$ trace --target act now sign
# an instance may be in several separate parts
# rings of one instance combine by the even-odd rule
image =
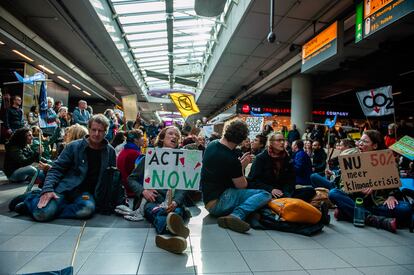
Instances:
[[[170,149],[160,148],[149,148],[145,158],[144,187],[146,189],[170,189],[193,190],[198,190],[200,182],[202,162],[202,152],[197,150]]]

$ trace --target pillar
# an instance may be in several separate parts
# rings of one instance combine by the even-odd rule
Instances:
[[[303,132],[310,125],[304,123],[312,121],[312,81],[310,76],[300,74],[296,76],[292,77],[291,102],[291,124],[296,124],[297,128],[302,136]]]

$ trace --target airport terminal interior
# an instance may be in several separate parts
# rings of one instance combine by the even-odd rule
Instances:
[[[414,274],[414,0],[0,0],[0,274]],[[125,149],[137,151],[124,180],[145,161],[145,177],[151,173],[158,176],[157,168],[149,168],[148,157],[157,151],[153,147],[168,147],[166,132],[155,141],[162,129],[179,129],[183,140],[173,140],[173,149],[199,161],[191,173],[177,154],[175,165],[154,157],[149,162],[171,171],[165,185],[175,189],[179,184],[177,171],[192,174],[197,168],[197,190],[178,190],[173,194],[186,194],[183,216],[190,233],[184,235],[186,246],[179,252],[160,247],[157,222],[148,220],[146,194],[142,204],[127,186],[126,210],[112,202],[115,192],[106,196],[110,210],[99,212],[88,218],[37,219],[26,203],[42,186],[52,193],[60,188],[48,183],[58,171],[63,177],[74,169],[73,183],[83,173],[74,163],[85,163],[74,157],[73,163],[66,167],[61,166],[75,140],[91,134],[82,140],[91,146],[86,149],[87,160],[98,160],[100,164],[106,159],[93,156],[95,114],[104,114],[110,124],[104,141],[122,176],[126,169],[116,164]],[[249,188],[260,190],[253,186],[260,155],[266,154],[270,160],[269,168],[278,178],[281,160],[272,157],[272,143],[281,141],[283,154],[291,165],[295,191],[312,189],[312,197],[303,201],[318,213],[318,222],[283,222],[282,213],[271,211],[273,218],[264,227],[263,208],[239,219],[234,211],[228,221],[211,213],[222,199],[207,200],[203,183],[212,160],[208,144],[234,144],[230,149],[242,171],[233,178],[235,168],[226,165],[223,175],[214,175],[228,179],[237,191],[235,178],[243,178]],[[356,222],[358,201],[355,194],[362,194],[365,202],[378,193],[396,189],[379,207],[389,207],[389,198],[397,203],[388,210],[405,204],[409,212],[401,222],[400,215],[363,212],[362,225]],[[24,150],[37,157],[18,166],[11,149],[14,138],[24,128]],[[229,142],[228,130],[239,122],[249,130],[249,142]],[[332,190],[344,189],[352,204],[351,220],[344,217],[342,202],[331,199]],[[306,180],[299,176],[296,166],[298,152],[304,147],[310,170]],[[93,186],[99,186],[103,174],[97,164],[81,184],[82,188],[94,180]],[[355,149],[353,162],[343,156],[344,140],[350,141]],[[178,203],[165,196],[166,205],[153,208],[151,216]],[[324,181],[337,185],[329,189],[311,180],[317,172]],[[316,165],[318,149],[324,156],[321,171]],[[17,169],[31,168],[27,175],[17,177]],[[86,133],[75,138],[74,125]],[[243,230],[233,224],[242,221],[250,230]],[[313,204],[319,194],[326,194],[325,200]],[[172,233],[170,213],[164,222]],[[171,175],[177,175],[176,187],[170,185]],[[366,131],[381,135],[378,143]],[[356,157],[366,172],[357,171]],[[252,148],[263,137],[261,150]],[[141,188],[151,179],[140,177]],[[393,176],[395,181],[392,186],[384,178]],[[269,193],[276,198],[282,196],[270,188]],[[24,198],[15,205],[10,203],[16,197]],[[331,171],[352,170],[338,175]],[[374,222],[366,216],[382,217]],[[11,117],[20,115],[23,124]],[[92,199],[82,194],[83,203]],[[58,273],[71,266],[70,273]],[[191,189],[184,180],[183,189]]]

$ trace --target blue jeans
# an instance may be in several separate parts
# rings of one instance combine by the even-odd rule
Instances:
[[[310,177],[311,183],[314,188],[321,187],[326,188],[330,190],[336,187],[334,182],[329,181],[325,176],[322,176],[318,173],[312,173]]]
[[[78,196],[72,201],[68,201],[63,194],[57,194],[59,197],[59,199],[54,199],[50,200],[46,206],[42,208],[37,207],[41,195],[38,193],[32,193],[27,196],[24,202],[32,216],[34,220],[44,222],[52,220],[56,218],[65,218],[82,219],[86,219],[92,216],[95,211],[95,201],[92,195],[86,192],[85,192]],[[86,194],[89,198],[85,200],[81,197]]]
[[[388,217],[395,218],[397,219],[397,224],[400,226],[408,226],[410,223],[412,215],[412,209],[409,203],[403,201],[399,201],[395,208],[391,210],[385,205],[366,207],[366,215],[371,214]],[[336,188],[329,191],[329,198],[338,208],[343,219],[353,222],[355,202],[348,194]]]
[[[37,169],[34,167],[30,165],[29,165],[19,168],[13,172],[9,178],[10,181],[13,182],[21,182],[25,180],[26,180],[29,176],[30,180],[36,175],[37,175]]]
[[[264,190],[256,189],[241,189],[229,188],[222,193],[215,206],[208,210],[210,214],[218,217],[225,216],[230,214],[239,218],[243,220],[247,217],[247,215],[264,206],[271,200],[271,194]]]
[[[149,202],[145,205],[144,210],[144,215],[147,220],[153,224],[156,230],[157,234],[163,234],[168,233],[166,226],[166,220],[168,213],[165,208],[161,207],[159,207],[159,203]],[[174,212],[179,215],[185,220],[183,208],[178,207],[172,212]]]

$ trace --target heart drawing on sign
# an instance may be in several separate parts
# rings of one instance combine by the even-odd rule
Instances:
[[[194,170],[201,166],[201,163],[199,162],[198,161],[194,169]]]
[[[151,155],[152,153],[151,149],[149,152],[148,150],[148,154]]]
[[[147,177],[145,180],[145,181],[148,185],[150,182],[150,177]]]
[[[184,163],[185,159],[186,158],[182,157],[179,159],[182,165],[184,166]]]

